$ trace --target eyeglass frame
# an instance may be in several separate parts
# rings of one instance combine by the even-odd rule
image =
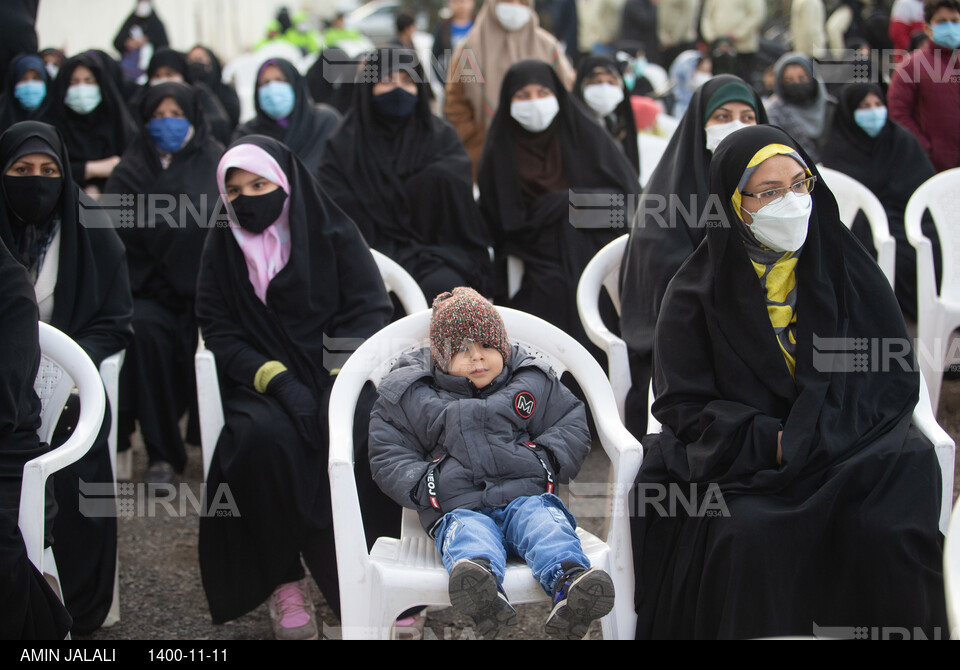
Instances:
[[[761,202],[762,206],[766,206],[777,202],[781,199],[789,192],[797,193],[793,190],[798,186],[809,182],[809,186],[801,195],[809,194],[813,192],[815,185],[818,180],[817,175],[812,175],[787,187],[783,187],[772,189],[756,194],[755,193],[741,192],[741,196],[748,196],[756,199]],[[768,202],[764,203],[763,196],[775,192],[782,192],[779,196],[772,199]]]

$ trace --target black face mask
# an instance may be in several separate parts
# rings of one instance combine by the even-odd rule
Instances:
[[[200,82],[207,83],[209,76],[211,73],[212,69],[203,63],[198,61],[188,63],[188,81],[195,83]]]
[[[40,224],[47,220],[59,201],[63,182],[62,177],[27,176],[23,177],[4,175],[3,180],[4,198],[8,208],[14,215],[11,223],[22,225]]]
[[[819,91],[819,85],[815,80],[810,82],[789,84],[784,84],[782,88],[783,90],[783,96],[786,101],[794,104],[803,105],[811,103],[816,99]]]
[[[240,195],[227,205],[232,210],[233,218],[243,229],[255,234],[261,234],[280,217],[287,195],[281,187],[264,195],[252,196]]]
[[[372,101],[373,108],[377,114],[390,119],[401,119],[409,117],[415,111],[418,101],[418,97],[399,87],[398,87],[386,93],[373,96]]]

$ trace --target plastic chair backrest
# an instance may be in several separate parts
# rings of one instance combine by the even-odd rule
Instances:
[[[890,233],[886,212],[881,202],[869,189],[860,182],[846,174],[826,167],[818,167],[819,172],[836,198],[841,219],[848,228],[852,227],[858,212],[862,211],[869,222],[874,246],[877,251],[877,262],[892,287],[894,283],[896,252],[896,242]]]
[[[952,262],[960,257],[960,223],[957,219],[957,213],[960,209],[960,167],[936,174],[918,187],[908,202],[904,217],[907,240],[916,249],[917,316],[918,334],[917,355],[926,379],[934,411],[938,406],[944,361],[949,351],[951,334],[960,324],[960,264]],[[926,211],[930,212],[935,226],[942,258],[942,280],[938,292],[936,279],[932,243],[922,232],[922,219]]]
[[[619,316],[620,311],[619,278],[621,261],[628,239],[628,235],[623,235],[602,248],[585,267],[577,286],[576,300],[579,316],[588,338],[606,354],[608,365],[608,378],[613,389],[620,418],[624,419],[624,402],[631,385],[629,365],[626,344],[604,324],[599,311],[599,301],[602,288],[606,289]]]
[[[960,264],[951,261],[960,258],[960,219],[957,215],[960,210],[960,168],[954,168],[935,175],[922,184],[912,195],[905,211],[905,223],[908,240],[918,251],[918,294],[921,283],[933,288],[923,292],[928,295],[937,296],[935,275],[932,260],[932,249],[929,258],[920,258],[921,247],[929,248],[929,241],[922,233],[921,220],[925,211],[929,210],[935,224],[943,260],[941,288],[939,295],[941,299],[954,305],[960,305]]]
[[[100,430],[105,413],[105,393],[97,368],[80,346],[62,332],[44,323],[39,323],[39,339],[42,356],[34,388],[41,402],[41,426],[37,433],[40,441],[49,444],[63,408],[74,387],[78,390],[81,409],[80,416],[72,433],[63,445],[27,462],[24,466],[21,489],[19,524],[29,558],[40,571],[44,572],[44,540],[45,482],[50,475],[82,458],[92,446]]]
[[[640,178],[640,182],[641,186],[646,186],[654,170],[662,158],[669,143],[669,139],[648,133],[639,133],[638,138],[641,165]]]

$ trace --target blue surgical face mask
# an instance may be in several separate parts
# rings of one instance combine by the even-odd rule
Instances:
[[[960,23],[945,22],[932,26],[932,40],[937,45],[951,49],[957,49],[960,45]]]
[[[95,84],[77,84],[69,87],[65,95],[64,104],[73,111],[78,114],[85,115],[93,111],[102,102],[101,92],[99,86]]]
[[[166,153],[173,153],[182,148],[191,127],[190,121],[186,118],[176,117],[164,117],[150,120],[147,124],[147,129],[158,149]]]
[[[854,111],[854,121],[864,132],[872,138],[876,138],[879,135],[886,123],[888,114],[886,107],[875,107],[867,109],[858,109]]]
[[[37,109],[42,103],[46,95],[46,86],[45,82],[36,80],[21,81],[15,86],[14,95],[21,106],[30,111]]]
[[[390,91],[372,97],[372,103],[376,112],[386,117],[395,118],[405,118],[410,116],[416,108],[418,100],[418,96],[412,94],[398,86]]]
[[[295,96],[292,85],[288,82],[280,81],[273,81],[259,87],[257,94],[260,107],[266,115],[275,120],[285,119],[292,113],[295,102]]]

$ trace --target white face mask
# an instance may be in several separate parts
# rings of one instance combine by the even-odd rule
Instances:
[[[755,213],[750,213],[753,221],[749,228],[755,239],[763,245],[773,250],[786,253],[796,251],[802,247],[807,236],[809,220],[812,209],[812,197],[808,194],[787,193],[782,199],[763,207]]]
[[[586,86],[583,90],[584,100],[591,109],[599,115],[604,117],[612,113],[624,98],[623,90],[618,86],[607,83]]]
[[[512,32],[521,29],[530,19],[530,10],[527,6],[509,3],[497,2],[495,9],[495,13],[498,20],[505,29]]]
[[[511,102],[511,115],[526,131],[537,133],[544,131],[550,126],[559,111],[559,103],[556,97],[552,95],[548,97],[531,100]]]
[[[137,4],[134,14],[140,18],[145,18],[149,16],[152,12],[152,7],[150,2],[142,1]]]
[[[714,152],[724,138],[738,130],[749,126],[737,120],[731,122],[723,124],[717,124],[705,128],[706,138],[706,149],[711,152]]]

